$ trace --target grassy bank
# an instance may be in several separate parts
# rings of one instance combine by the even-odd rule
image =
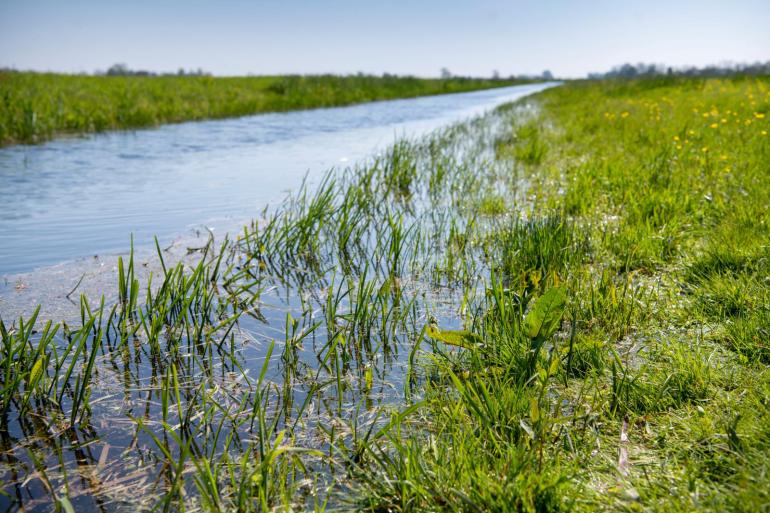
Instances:
[[[443,79],[420,79],[408,77],[340,76],[276,76],[254,77],[162,76],[82,76],[42,73],[0,71],[0,145],[40,142],[61,134],[78,134],[153,126],[166,123],[240,116],[260,113],[346,105],[362,102],[468,91],[510,85],[517,81],[457,78]]]
[[[539,95],[540,114],[497,143],[496,156],[522,169],[531,205],[527,221],[505,223],[477,241],[502,250],[490,267],[497,270],[478,309],[465,322],[484,341],[461,355],[432,361],[423,422],[431,428],[398,441],[371,480],[372,503],[401,509],[494,510],[765,511],[770,505],[770,474],[768,470],[770,411],[770,273],[768,191],[770,81],[766,80],[659,80],[572,84]],[[564,316],[559,329],[546,342],[532,336],[524,314],[529,296],[546,297],[558,289],[566,297],[553,308]],[[383,491],[380,482],[394,483]]]
[[[303,188],[232,241],[211,241],[193,265],[164,263],[161,249],[155,278],[139,282],[132,259],[118,264],[118,287],[99,302],[81,298],[82,323],[76,327],[4,320],[0,432],[5,504],[83,509],[322,510],[410,511],[764,511],[770,503],[770,351],[768,132],[770,80],[764,79],[675,79],[571,83],[416,141],[403,140],[366,165],[330,174],[322,183]]]

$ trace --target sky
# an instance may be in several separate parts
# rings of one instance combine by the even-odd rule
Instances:
[[[538,74],[547,69],[561,77],[577,77],[627,62],[658,63],[673,67],[770,60],[770,0],[652,0],[510,1],[488,0],[218,0],[0,0],[0,67],[67,72],[95,72],[123,62],[131,68],[159,72],[201,68],[216,75],[300,73],[389,73],[436,77],[444,67],[455,74],[476,76]]]

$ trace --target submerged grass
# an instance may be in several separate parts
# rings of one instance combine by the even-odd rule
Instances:
[[[413,77],[355,75],[279,76],[244,77],[176,76],[83,76],[30,72],[0,71],[0,145],[40,142],[61,134],[77,134],[153,126],[164,123],[232,117],[261,113],[346,105],[371,101],[470,91],[516,84],[522,80],[457,78],[439,79],[421,79]]]
[[[404,140],[371,161],[302,188],[232,241],[210,242],[195,265],[167,266],[158,248],[163,273],[139,285],[132,259],[119,262],[116,301],[82,301],[82,327],[43,325],[35,317],[2,326],[1,430],[5,505],[43,508],[270,511],[276,510],[453,511],[763,511],[770,508],[770,419],[768,234],[769,80],[740,78],[575,82],[419,140]]]

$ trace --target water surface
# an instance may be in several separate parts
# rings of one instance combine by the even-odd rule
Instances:
[[[331,167],[343,166],[370,156],[400,136],[415,136],[541,90],[554,84],[532,84],[465,93],[369,103],[346,107],[257,115],[233,119],[184,123],[131,132],[115,132],[83,138],[62,139],[35,146],[17,146],[0,149],[0,189],[4,202],[0,214],[0,275],[12,275],[79,258],[127,250],[131,233],[138,247],[150,245],[155,234],[164,242],[195,227],[210,226],[220,233],[258,215],[266,205],[282,200],[288,190],[296,188],[306,175],[312,181]]]

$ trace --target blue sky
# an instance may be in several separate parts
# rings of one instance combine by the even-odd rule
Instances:
[[[590,71],[602,71],[622,62],[655,62],[674,66],[770,60],[770,0],[695,1],[691,0],[597,1],[392,0],[388,1],[346,0],[227,0],[213,1],[191,0],[0,0],[0,67],[74,72],[102,70],[119,61],[132,68],[162,71],[199,67],[218,75],[336,72],[396,73],[435,77],[443,66],[458,74],[488,76],[496,69],[503,75],[540,72],[547,68],[560,76],[581,76]]]

